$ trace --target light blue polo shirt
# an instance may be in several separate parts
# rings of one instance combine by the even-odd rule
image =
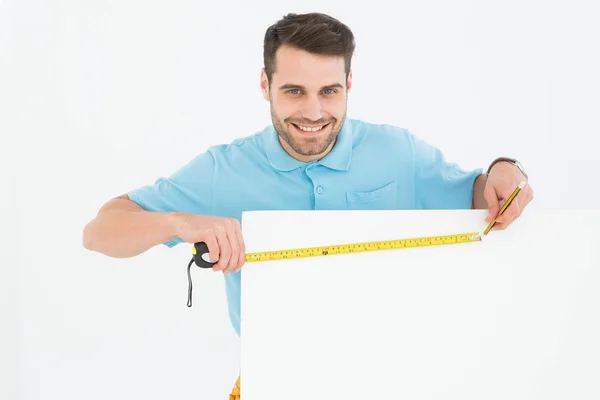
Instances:
[[[273,126],[269,126],[258,132],[226,144],[212,146],[168,177],[160,177],[153,183],[128,192],[130,198],[146,210],[169,212],[177,211],[241,219],[241,212],[251,210],[346,210],[421,209],[471,209],[474,181],[484,170],[463,170],[456,164],[445,160],[442,152],[402,128],[381,124],[375,124],[353,119],[346,119],[335,146],[323,159],[307,163],[296,160],[287,154],[280,144]],[[240,275],[244,269],[224,274],[229,316],[235,332],[240,336]],[[183,242],[179,239],[164,243],[170,247]]]

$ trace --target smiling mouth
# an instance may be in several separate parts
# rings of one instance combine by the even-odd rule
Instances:
[[[325,125],[313,126],[307,126],[291,123],[297,130],[304,134],[317,134],[323,131],[330,123],[324,124]]]

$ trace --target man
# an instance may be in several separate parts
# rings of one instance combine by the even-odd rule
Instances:
[[[168,178],[161,177],[152,185],[143,186],[107,202],[84,230],[83,240],[85,248],[114,257],[133,257],[161,243],[171,246],[184,242],[191,244],[202,241],[207,243],[212,261],[218,261],[213,270],[224,272],[230,319],[236,332],[240,336],[240,270],[244,263],[245,248],[240,226],[241,213],[248,209],[488,209],[487,223],[499,212],[499,202],[507,198],[526,176],[517,162],[500,158],[491,162],[489,168],[466,171],[445,160],[441,152],[403,129],[387,125],[379,125],[346,118],[347,97],[352,85],[351,60],[355,47],[353,33],[341,22],[325,14],[311,13],[302,15],[290,14],[267,29],[264,40],[264,66],[261,77],[262,96],[271,104],[272,126],[228,144],[217,145],[200,154]],[[520,214],[534,196],[528,184],[503,215],[498,218],[494,229],[506,229]],[[237,386],[231,396],[240,395]]]

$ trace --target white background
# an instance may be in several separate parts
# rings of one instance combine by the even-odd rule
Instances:
[[[2,230],[0,362],[0,399],[226,398],[239,369],[239,344],[227,317],[222,275],[194,269],[194,307],[186,307],[189,246],[159,247],[133,259],[113,259],[83,250],[81,242],[82,229],[106,200],[171,173],[209,146],[253,133],[270,123],[268,103],[262,99],[259,84],[264,30],[287,12],[324,11],[344,21],[356,35],[357,47],[353,61],[354,86],[349,101],[348,117],[402,126],[443,149],[447,157],[467,168],[483,167],[500,154],[520,158],[528,170],[536,196],[531,208],[598,208],[597,178],[600,90],[597,11],[592,1],[548,2],[544,1],[480,2],[461,1],[328,3],[321,1],[290,2],[224,2],[60,1],[0,1],[0,154],[2,162]]]

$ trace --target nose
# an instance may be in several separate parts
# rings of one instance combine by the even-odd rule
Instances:
[[[303,117],[313,121],[319,121],[322,117],[322,110],[320,100],[317,96],[306,96],[305,101],[303,107]]]

